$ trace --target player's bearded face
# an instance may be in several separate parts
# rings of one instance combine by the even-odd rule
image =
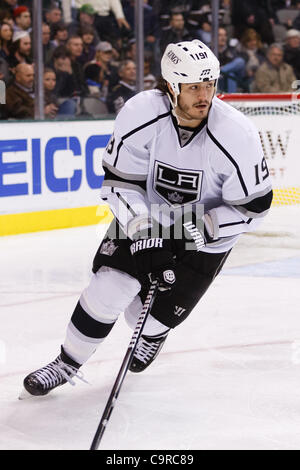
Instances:
[[[191,84],[181,84],[181,91],[178,97],[177,111],[179,115],[186,119],[195,120],[201,120],[207,117],[211,102],[215,93],[215,81],[210,81],[208,82],[197,83]]]

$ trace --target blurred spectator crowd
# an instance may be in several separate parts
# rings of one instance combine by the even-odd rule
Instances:
[[[63,0],[59,1],[43,0],[43,15],[42,34],[44,69],[43,79],[44,89],[44,112],[47,119],[66,119],[87,116],[95,117],[110,114],[117,114],[127,100],[135,94],[136,70],[135,60],[136,54],[134,0]],[[300,1],[292,0],[220,0],[218,43],[221,74],[217,91],[226,93],[245,92],[277,93],[294,91],[296,80],[300,80]],[[0,79],[6,83],[6,104],[1,106],[0,119],[33,119],[35,99],[33,45],[36,38],[33,28],[33,0],[0,0]],[[212,21],[211,2],[203,0],[144,0],[144,89],[155,88],[160,72],[160,60],[165,47],[172,42],[199,39],[211,47],[212,35]]]

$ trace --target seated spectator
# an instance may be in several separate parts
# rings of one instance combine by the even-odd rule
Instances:
[[[183,41],[188,41],[193,39],[185,26],[185,22],[184,17],[182,13],[175,13],[177,12],[171,14],[169,24],[169,26],[163,30],[161,34],[160,45],[160,50],[162,55],[168,44],[173,43],[177,43]]]
[[[119,80],[118,71],[116,66],[112,65],[113,49],[111,43],[104,41],[99,43],[96,47],[96,52],[95,61],[101,68],[104,75],[104,79],[108,80],[108,89],[110,93],[115,86],[116,86]]]
[[[242,85],[242,80],[244,75],[245,69],[245,60],[241,57],[239,55],[237,48],[232,46],[228,44],[227,33],[224,28],[219,28],[218,38],[218,42],[220,67],[221,74],[218,83],[219,89],[224,92],[233,93],[237,92],[238,87]]]
[[[121,29],[130,30],[130,27],[125,17],[122,6],[121,0],[108,0],[104,1],[94,0],[75,0],[76,7],[80,8],[87,3],[93,7],[96,13],[95,18],[95,26],[97,30],[100,37],[106,40],[110,40],[121,37]]]
[[[107,103],[108,109],[110,113],[114,113],[118,114],[122,107],[124,106],[125,102],[136,94],[136,66],[134,62],[129,60],[124,60],[126,61],[121,62],[118,68],[118,74],[120,78],[119,83],[113,88],[112,93],[108,96]]]
[[[73,75],[71,60],[70,54],[64,46],[58,46],[53,53],[52,60],[49,65],[52,66],[56,74],[56,84],[55,91],[56,95],[60,98],[64,98],[73,97],[75,94],[75,79]]]
[[[55,48],[56,47],[51,44],[50,37],[50,28],[48,24],[43,22],[42,27],[42,32],[43,52],[43,62],[47,64],[50,60],[53,52]]]
[[[78,59],[79,62],[83,65],[94,60],[96,52],[95,46],[93,45],[94,39],[94,28],[91,26],[85,25],[87,26],[82,26],[79,33],[83,41],[83,50],[81,55]]]
[[[244,79],[246,91],[250,91],[251,85],[253,81],[255,73],[258,68],[265,60],[265,52],[259,35],[254,29],[250,28],[243,33],[241,38],[241,42],[240,46],[239,51],[240,56],[245,60],[245,77]]]
[[[253,28],[260,34],[263,43],[270,44],[274,42],[273,25],[274,25],[276,16],[274,11],[270,2],[259,0],[232,0],[232,22],[235,27],[235,37],[240,38],[244,31],[249,28]]]
[[[50,27],[51,28],[54,24],[59,22],[62,21],[62,13],[59,7],[54,3],[55,4],[50,5],[50,7],[46,10],[45,15],[45,19],[47,23]]]
[[[56,84],[56,75],[54,71],[50,68],[46,68],[43,75],[44,93],[45,114],[45,118],[52,119],[56,117],[58,109],[58,102],[57,98],[53,92]]]
[[[50,68],[45,68],[43,77],[44,89],[45,113],[45,117],[52,119],[58,116],[75,116],[77,107],[76,101],[72,99],[60,100],[55,92],[56,84],[56,74],[54,70]]]
[[[79,34],[80,29],[85,26],[93,27],[94,32],[94,36],[93,45],[95,46],[101,41],[99,40],[104,40],[104,37],[98,35],[98,33],[95,27],[95,18],[96,12],[91,5],[87,3],[82,6],[78,11],[78,20],[74,21],[69,24],[68,29],[70,35]]]
[[[292,29],[287,32],[286,37],[286,42],[284,46],[284,60],[287,64],[291,65],[293,69],[297,79],[300,80],[300,31]]]
[[[24,119],[34,119],[34,92],[33,88],[34,82],[34,69],[33,65],[21,63],[15,67],[15,78],[13,83],[7,87],[6,94],[6,106],[7,118]]]
[[[0,56],[5,59],[7,59],[10,53],[10,48],[12,44],[13,33],[13,29],[10,24],[3,23],[1,24],[0,25]]]
[[[83,42],[82,38],[78,35],[75,35],[70,37],[69,36],[66,47],[70,54],[72,62],[73,61],[77,61],[78,57],[80,57],[82,53],[83,49]]]
[[[7,59],[9,65],[11,69],[14,69],[18,64],[23,63],[32,64],[31,52],[31,39],[30,35],[26,32],[20,32],[22,31],[14,33],[10,50],[10,54]]]
[[[79,109],[80,101],[80,97],[77,96],[75,78],[73,73],[70,54],[64,46],[60,46],[53,51],[52,62],[50,65],[54,70],[56,74],[56,84],[54,92],[57,97],[59,105],[59,113],[66,115],[72,115],[77,114],[77,109]]]
[[[29,33],[31,33],[32,30],[31,25],[31,15],[29,9],[25,6],[19,6],[13,10],[13,15],[15,23],[14,31],[25,31]]]
[[[66,24],[61,21],[51,25],[51,44],[55,47],[61,46],[62,45],[66,45],[69,36],[69,32],[68,27]]]
[[[84,69],[86,83],[88,87],[91,96],[95,96],[105,102],[107,98],[108,92],[108,80],[104,79],[104,74],[99,64],[91,63],[86,65]]]
[[[14,22],[13,18],[12,13],[11,13],[7,10],[1,10],[0,8],[0,24],[5,23],[5,24],[9,24],[13,29],[14,27]]]
[[[66,48],[70,54],[72,70],[74,78],[75,84],[75,92],[76,96],[85,97],[88,93],[88,89],[85,83],[83,69],[78,59],[82,55],[83,49],[83,42],[81,36],[71,36],[67,42]]]
[[[283,61],[283,50],[280,44],[272,44],[268,49],[266,56],[267,56],[267,60],[257,69],[253,86],[253,92],[270,93],[291,92],[295,90],[291,86],[296,79],[296,77],[294,73],[292,67]]]

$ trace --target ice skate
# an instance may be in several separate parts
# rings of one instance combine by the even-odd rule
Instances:
[[[131,363],[129,369],[132,372],[141,372],[144,370],[152,363],[159,353],[167,337],[168,333],[153,337],[142,335],[139,340]]]
[[[61,350],[61,354],[52,362],[45,366],[29,374],[24,380],[23,384],[25,390],[22,391],[19,398],[23,399],[30,396],[42,396],[46,395],[55,388],[68,382],[72,385],[76,385],[72,377],[77,377],[82,381],[86,382],[83,378],[82,374],[79,373],[79,369],[81,365],[72,360],[64,351],[62,346]]]

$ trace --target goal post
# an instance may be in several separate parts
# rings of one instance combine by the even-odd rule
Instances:
[[[272,180],[274,192],[273,206],[277,206],[296,205],[300,204],[300,93],[265,94],[248,94],[244,93],[234,94],[221,94],[217,97],[233,106],[251,119],[257,127],[261,141],[264,154],[267,161]]]

